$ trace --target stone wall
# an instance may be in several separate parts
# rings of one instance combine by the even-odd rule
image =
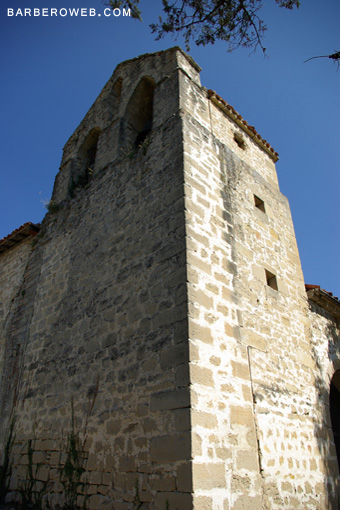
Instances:
[[[33,459],[41,489],[46,484],[51,503],[62,502],[60,476],[72,422],[84,445],[88,508],[133,509],[141,503],[150,510],[333,509],[336,499],[338,469],[328,410],[329,381],[340,366],[338,325],[333,315],[308,302],[288,202],[278,188],[274,151],[217,96],[200,85],[198,65],[178,48],[121,63],[67,144],[56,180],[49,212],[34,244],[25,242],[1,255],[2,272],[1,403],[2,414],[1,433],[2,445],[12,417],[16,416],[12,498],[27,475],[27,441],[32,440]]]
[[[10,251],[8,251],[1,256],[0,276],[1,280],[0,295],[0,331],[3,332],[5,328],[5,321],[9,316],[12,304],[17,296],[22,282],[28,259],[31,248],[31,242],[26,240]],[[5,341],[3,336],[1,334],[1,342]],[[3,354],[3,342],[0,352]]]
[[[320,442],[325,443],[324,423],[328,424],[328,445],[333,443],[328,411],[321,405],[316,380],[322,376],[314,351],[315,340],[311,334],[309,308],[288,201],[279,190],[273,157],[256,145],[249,135],[227,116],[220,105],[212,102],[206,91],[181,74],[181,102],[184,120],[184,160],[189,314],[190,377],[192,392],[193,488],[197,507],[218,509],[335,508],[337,490],[334,484],[337,471],[334,449],[320,448]],[[334,332],[332,336],[332,357],[339,361],[339,336],[334,317],[329,316]],[[315,313],[312,321],[324,330],[317,335],[322,345],[328,344],[329,337],[320,317]],[[322,353],[324,363],[330,362],[328,351]],[[328,483],[324,473],[331,474],[332,482]],[[325,387],[329,396],[329,379]]]
[[[25,290],[23,285],[32,244],[30,240],[25,240],[10,250],[1,255],[0,276],[1,283],[0,290],[0,362],[2,385],[0,401],[4,402],[9,390],[9,385],[12,378],[12,373],[17,362],[19,354],[17,344],[6,340],[6,332],[9,323],[14,322],[16,325],[20,319],[18,316],[18,304],[24,298]],[[4,442],[2,436],[0,442],[0,452],[2,452]],[[4,369],[7,364],[7,373],[4,378]],[[7,415],[4,411],[1,414],[3,418]],[[6,416],[10,421],[10,415]],[[11,358],[11,362],[7,361]],[[5,409],[1,408],[2,412]]]
[[[339,470],[339,456],[337,456],[334,444],[330,415],[330,395],[329,389],[331,381],[335,382],[339,391],[340,359],[340,347],[339,343],[340,333],[339,315],[337,315],[338,319],[334,321],[334,315],[316,303],[314,299],[309,299],[309,315],[308,313],[312,351],[312,356],[318,369],[315,374],[315,388],[317,399],[316,411],[315,414],[317,418],[314,424],[314,454],[319,464],[319,468],[324,477],[324,483],[329,501],[330,508],[337,508],[339,505],[340,485]]]
[[[27,456],[20,454],[25,441],[36,437],[34,462],[44,463],[38,475],[42,481],[51,480],[49,492],[61,490],[58,469],[60,454],[71,426],[71,401],[73,401],[75,424],[80,433],[89,436],[86,445],[90,508],[108,507],[129,508],[136,495],[136,482],[141,501],[149,502],[164,510],[167,499],[181,507],[190,507],[191,501],[188,463],[191,456],[188,379],[187,312],[183,183],[182,122],[178,112],[178,77],[176,53],[171,53],[119,67],[113,79],[122,78],[121,116],[140,78],[151,75],[156,83],[153,115],[161,110],[162,118],[156,116],[151,138],[143,148],[130,148],[131,153],[119,153],[119,147],[101,152],[111,138],[111,145],[118,145],[116,110],[106,113],[107,99],[101,95],[65,148],[64,156],[52,198],[54,209],[45,218],[39,238],[31,256],[31,262],[39,271],[33,299],[23,293],[21,307],[27,323],[27,336],[20,352],[23,365],[18,395],[7,395],[5,408],[8,418],[13,405],[16,423],[15,469],[11,487],[16,488],[26,473]],[[87,184],[77,183],[70,198],[69,186],[78,163],[79,149],[95,125],[100,129],[94,172]],[[14,321],[9,321],[5,333],[13,344],[18,341]],[[8,358],[4,364],[5,379],[10,376]]]

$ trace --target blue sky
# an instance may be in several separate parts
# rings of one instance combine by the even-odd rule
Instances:
[[[309,57],[328,54],[340,49],[340,2],[336,0],[301,0],[300,10],[290,11],[279,8],[273,0],[264,0],[263,18],[269,28],[264,41],[269,56],[264,58],[261,51],[239,50],[228,54],[223,43],[199,49],[192,43],[190,54],[202,68],[201,79],[203,85],[214,90],[234,107],[281,155],[277,167],[281,191],[289,199],[306,283],[317,284],[340,297],[339,255],[340,137],[340,72],[330,59],[317,59],[303,63]],[[0,239],[27,221],[40,222],[46,212],[43,202],[50,198],[62,155],[62,148],[120,62],[144,53],[162,50],[177,44],[184,47],[182,39],[169,37],[157,42],[147,26],[156,20],[161,10],[161,1],[141,0],[143,23],[124,17],[7,17],[7,8],[94,8],[101,13],[105,8],[101,0],[2,0],[0,9],[1,67],[1,134]]]

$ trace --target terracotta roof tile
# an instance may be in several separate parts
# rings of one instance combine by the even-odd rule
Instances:
[[[2,239],[0,241],[0,254],[12,247],[15,246],[28,237],[37,235],[40,229],[40,224],[35,224],[31,222],[27,222]]]
[[[305,284],[305,288],[307,293],[307,298],[315,302],[320,306],[334,315],[335,317],[340,318],[340,301],[337,296],[333,296],[333,293],[320,288],[320,286],[318,285]]]
[[[259,145],[268,153],[275,162],[280,158],[278,154],[265,139],[262,138],[260,134],[256,131],[255,127],[248,124],[246,120],[229,104],[220,96],[213,90],[209,89],[207,92],[209,99],[213,100],[213,102],[223,110]]]
[[[320,290],[324,293],[336,300],[340,302],[339,298],[335,296],[333,296],[333,293],[325,290],[326,289],[321,289],[320,286],[317,285],[305,284],[306,291],[314,289]]]

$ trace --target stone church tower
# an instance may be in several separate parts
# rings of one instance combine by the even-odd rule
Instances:
[[[15,439],[11,449],[13,468],[7,500],[16,500],[31,461],[34,468],[34,488],[54,505],[63,502],[66,481],[63,466],[68,455],[70,430],[82,441],[76,445],[82,459],[84,486],[78,485],[79,494],[86,493],[86,504],[89,509],[212,510],[338,509],[339,494],[340,302],[318,286],[305,286],[288,201],[280,192],[275,167],[279,155],[223,98],[201,86],[198,65],[178,47],[162,52],[146,55],[120,64],[77,129],[66,144],[48,212],[41,227],[27,223],[0,242],[0,291],[1,447],[4,460],[4,446],[14,416]],[[33,457],[28,459],[28,444]]]

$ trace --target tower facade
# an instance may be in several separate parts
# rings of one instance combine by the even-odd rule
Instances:
[[[16,498],[27,471],[27,444],[32,448],[37,480],[52,504],[64,502],[66,481],[63,474],[70,432],[77,434],[84,472],[77,490],[90,509],[117,509],[148,508],[152,510],[337,509],[339,471],[336,447],[336,412],[330,413],[330,382],[336,399],[340,388],[339,301],[313,285],[306,291],[288,202],[279,189],[275,166],[278,156],[268,143],[218,94],[201,86],[198,65],[178,47],[166,51],[143,56],[120,64],[66,145],[49,209],[37,237],[36,228],[30,224],[2,241],[2,290],[1,384],[2,444],[14,422],[13,469],[9,498]]]

